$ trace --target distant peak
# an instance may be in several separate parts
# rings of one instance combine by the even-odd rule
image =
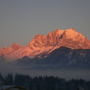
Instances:
[[[75,40],[81,38],[83,39],[86,38],[84,35],[76,31],[76,29],[72,28],[68,29],[66,29],[65,32],[65,36],[68,38]]]
[[[70,29],[66,29],[66,31],[72,31],[76,32],[77,30],[74,28],[68,28]]]
[[[73,34],[78,33],[80,33],[75,30],[77,29],[71,28],[70,29],[66,29],[65,32],[73,35]]]
[[[80,33],[75,30],[77,29],[71,28],[70,29],[66,29],[65,32],[73,35],[73,34],[78,33]]]
[[[57,29],[51,32],[49,32],[47,36],[52,37],[59,36],[65,32],[63,31],[65,30]]]
[[[53,32],[59,35],[63,33],[64,31],[65,30],[57,29]]]
[[[18,49],[22,47],[23,46],[16,43],[14,43],[10,46],[14,49]]]

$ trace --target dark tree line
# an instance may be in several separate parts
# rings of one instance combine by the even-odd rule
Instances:
[[[68,81],[64,79],[56,77],[51,76],[41,77],[43,76],[37,77],[35,77],[33,78],[27,75],[23,75],[17,74],[14,76],[11,74],[6,75],[8,76],[2,76],[0,73],[0,86],[9,85],[15,85],[20,86],[26,88],[26,90],[90,90],[90,81],[86,81],[81,79],[77,80],[71,79],[73,80],[68,80]]]

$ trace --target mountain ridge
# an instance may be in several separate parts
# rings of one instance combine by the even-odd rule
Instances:
[[[31,42],[30,42],[25,46],[20,45],[15,43],[9,47],[7,48],[0,48],[0,56],[2,56],[6,59],[11,61],[22,58],[26,56],[28,56],[30,58],[36,58],[34,57],[40,58],[44,58],[39,56],[41,55],[45,55],[45,57],[47,56],[53,51],[63,46],[64,47],[70,48],[73,49],[90,49],[90,40],[89,40],[83,35],[75,30],[76,29],[70,28],[70,29],[62,30],[58,29],[54,30],[56,31],[50,32],[46,35],[39,34],[34,37]]]

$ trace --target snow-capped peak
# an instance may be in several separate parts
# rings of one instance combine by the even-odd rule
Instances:
[[[25,56],[31,57],[35,57],[39,56],[43,54],[43,55],[47,55],[56,49],[60,48],[61,46],[68,47],[72,49],[90,49],[90,40],[89,40],[83,35],[75,30],[76,29],[71,28],[69,29],[64,30],[58,29],[54,30],[56,31],[50,32],[46,35],[39,34],[34,37],[31,42],[27,43],[29,44],[25,46],[23,46],[16,44],[16,43],[11,46],[12,47],[6,48],[1,48],[0,51],[0,56],[2,56],[3,54],[4,57],[9,59],[13,59],[13,60],[21,58]]]

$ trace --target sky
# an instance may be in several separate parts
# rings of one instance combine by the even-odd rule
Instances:
[[[90,39],[90,0],[0,0],[0,48],[9,46],[10,45],[13,43],[18,43],[24,45],[25,45],[29,42],[30,42],[33,37],[37,34],[47,34],[47,33],[52,31],[56,29],[64,29],[73,28],[77,29],[78,32],[80,32],[86,36]]]

